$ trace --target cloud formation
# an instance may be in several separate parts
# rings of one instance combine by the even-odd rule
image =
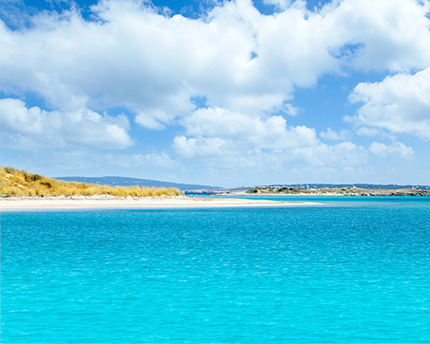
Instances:
[[[387,130],[392,133],[403,133],[416,135],[425,139],[430,139],[430,67],[412,75],[402,73],[386,77],[382,82],[374,83],[360,83],[354,90],[349,99],[354,103],[364,103],[360,108],[356,116],[346,117],[347,120],[355,124],[369,127],[373,127]]]
[[[191,116],[184,119],[181,124],[186,128],[187,135],[199,136],[216,137],[227,139],[233,139],[236,145],[243,141],[247,142],[255,147],[270,149],[281,149],[298,147],[315,146],[318,142],[314,130],[304,126],[292,127],[287,127],[287,123],[283,116],[270,116],[262,118],[229,111],[220,107],[214,108],[200,109],[194,112]]]
[[[221,108],[209,109],[199,109],[183,121],[187,136],[175,136],[173,147],[178,154],[186,158],[193,158],[197,157],[206,159],[218,166],[232,165],[239,169],[239,166],[278,166],[287,165],[292,163],[316,166],[338,166],[362,164],[367,161],[367,153],[365,148],[346,141],[335,145],[329,145],[319,142],[314,129],[303,126],[288,127],[285,119],[281,116],[271,116],[264,118],[259,118],[238,113],[233,113]],[[240,157],[246,157],[247,161],[245,165]]]
[[[430,9],[429,1],[403,0],[383,0],[379,1],[367,0],[347,0],[345,1],[335,1],[323,8],[322,12],[326,13],[325,17],[328,22],[332,23],[329,34],[339,38],[340,43],[338,53],[355,68],[361,70],[388,70],[392,72],[404,72],[416,69],[422,69],[429,66],[430,54],[428,47],[430,38],[429,21],[426,15]]]
[[[338,132],[337,132],[333,130],[329,127],[325,132],[323,131],[319,133],[320,137],[324,138],[324,139],[336,141],[341,140],[347,140],[351,138],[351,134],[350,132],[346,130],[342,130]]]
[[[378,142],[374,142],[370,145],[369,149],[372,153],[382,158],[389,157],[393,158],[399,161],[409,161],[413,159],[415,154],[413,149],[399,142],[395,142],[390,145],[386,145]]]
[[[58,148],[70,148],[70,145],[96,147],[104,149],[122,149],[133,145],[133,141],[128,134],[129,126],[128,118],[123,115],[112,117],[106,114],[100,114],[85,108],[72,112],[46,111],[36,107],[27,108],[23,101],[16,99],[6,98],[0,100],[0,130],[2,134],[2,145],[13,149],[32,150],[38,147],[54,146]]]
[[[427,66],[430,58],[428,20],[425,16],[429,2],[420,3],[410,0],[393,0],[369,1],[348,0],[326,5],[318,12],[310,12],[297,1],[275,15],[266,16],[259,13],[250,0],[231,1],[215,7],[204,18],[192,19],[177,15],[170,17],[159,13],[153,8],[134,0],[122,1],[106,0],[91,8],[98,20],[86,22],[76,9],[64,14],[42,13],[32,18],[32,27],[13,31],[0,23],[2,88],[6,92],[32,91],[42,95],[55,110],[74,111],[85,106],[97,111],[111,107],[124,106],[137,115],[137,122],[149,128],[158,129],[195,110],[190,97],[202,95],[206,97],[208,106],[226,108],[234,112],[259,113],[281,108],[292,98],[295,87],[307,87],[315,85],[320,76],[327,73],[340,73],[345,62],[358,69],[388,68],[393,71],[403,71]]]
[[[388,76],[380,82],[362,82],[355,87],[348,100],[359,108],[357,112],[343,118],[353,126],[360,138],[372,135],[386,135],[409,134],[426,140],[430,139],[430,61],[429,0],[338,0],[308,11],[305,1],[263,0],[277,9],[272,15],[262,15],[250,0],[221,1],[196,18],[173,15],[146,2],[135,0],[102,0],[91,8],[91,17],[84,19],[77,6],[61,13],[42,12],[30,17],[27,24],[11,28],[0,20],[0,90],[5,97],[0,102],[4,147],[24,148],[33,145],[51,146],[51,150],[72,146],[99,149],[126,149],[136,144],[150,144],[142,133],[146,130],[163,132],[173,128],[180,128],[169,137],[168,153],[134,153],[123,155],[129,166],[152,160],[168,166],[175,165],[169,154],[173,152],[183,159],[197,159],[211,165],[269,166],[281,170],[292,164],[315,166],[355,166],[368,162],[369,152],[379,157],[398,155],[405,159],[413,158],[413,149],[400,143],[392,144],[355,142],[349,129],[331,130],[326,122],[323,127],[296,120],[292,126],[290,116],[300,117],[301,113],[294,103],[296,89],[315,87],[324,75],[345,77],[350,73],[377,72]],[[29,93],[38,97],[44,105],[30,106],[26,98]],[[125,115],[111,115],[119,107]],[[328,145],[326,140],[338,142]]]

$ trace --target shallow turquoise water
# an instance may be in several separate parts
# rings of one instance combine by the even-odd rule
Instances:
[[[108,210],[2,213],[1,290],[2,343],[53,343],[234,342],[258,343],[265,342],[353,342],[430,342],[430,199],[415,197],[384,198],[358,197],[289,197],[294,200],[310,200],[320,202],[318,206],[278,208],[129,210]]]

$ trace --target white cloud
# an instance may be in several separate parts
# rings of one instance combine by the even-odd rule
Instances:
[[[346,130],[342,130],[338,132],[335,131],[330,128],[327,128],[327,131],[320,132],[320,136],[325,139],[330,140],[335,140],[333,141],[340,140],[344,141],[351,138],[351,134],[350,132]]]
[[[287,152],[287,161],[294,162],[300,162],[306,165],[313,166],[330,166],[334,167],[359,165],[367,163],[367,152],[365,148],[361,146],[358,146],[353,143],[347,141],[332,145],[327,145],[322,143],[315,147],[307,147],[294,149]]]
[[[385,129],[393,133],[403,133],[416,135],[425,139],[430,139],[430,67],[413,75],[405,74],[399,74],[387,77],[382,82],[376,83],[360,83],[355,89],[350,97],[351,102],[356,103],[364,103],[358,111],[356,116],[350,117],[346,117],[346,120],[356,124]]]
[[[206,158],[210,158],[214,156],[221,156],[228,155],[227,149],[228,142],[220,138],[187,138],[184,136],[178,136],[174,138],[173,148],[182,156],[187,158],[202,157]]]
[[[325,20],[330,24],[330,34],[337,38],[339,44],[333,47],[343,58],[355,68],[366,71],[374,69],[381,70],[388,70],[395,72],[428,67],[430,59],[430,43],[429,20],[426,16],[430,9],[430,2],[426,0],[422,1],[410,0],[347,0],[343,1],[335,1],[325,6],[321,11],[325,16]]]
[[[109,164],[113,166],[119,166],[127,168],[134,168],[143,166],[146,167],[155,167],[172,168],[177,165],[176,161],[171,158],[169,154],[162,152],[163,153],[139,154],[112,154],[100,156],[100,160],[104,163]]]
[[[327,5],[318,12],[310,12],[299,2],[289,6],[287,1],[277,1],[283,10],[270,16],[260,14],[249,0],[225,2],[214,8],[204,18],[192,19],[177,15],[170,17],[159,14],[150,6],[132,0],[126,1],[105,0],[92,8],[100,21],[87,22],[76,10],[60,14],[45,13],[32,18],[32,27],[13,32],[0,22],[1,77],[0,86],[4,92],[36,92],[47,100],[55,110],[72,111],[85,107],[98,111],[117,106],[124,106],[137,115],[137,123],[152,129],[159,129],[194,110],[190,97],[204,94],[210,107],[220,106],[234,112],[253,113],[269,112],[283,107],[284,102],[292,98],[294,87],[313,87],[321,75],[328,73],[341,73],[341,65],[347,63],[361,69],[387,68],[393,71],[424,67],[430,58],[428,20],[425,16],[429,4],[421,5],[413,0],[349,0]],[[359,52],[348,55],[349,45],[360,45]]]
[[[101,115],[95,112],[85,108],[78,111],[64,113],[57,111],[48,112],[37,107],[27,108],[24,102],[18,99],[7,98],[0,100],[0,120],[2,135],[2,143],[5,147],[29,150],[33,150],[35,146],[48,145],[53,149],[62,148],[72,145],[76,145],[109,149],[122,149],[133,145],[133,141],[128,134],[129,124],[127,117],[123,115],[112,117],[106,114]]]
[[[413,149],[399,142],[396,142],[388,146],[382,143],[378,142],[374,142],[370,145],[369,149],[372,153],[379,157],[383,158],[387,157],[391,157],[399,161],[409,161],[413,159],[415,154]]]
[[[210,156],[205,152],[201,155],[205,157],[208,166],[215,168],[230,169],[234,169],[238,171],[245,171],[251,168],[255,169],[255,173],[269,173],[269,171],[277,171],[280,173],[292,167],[309,166],[341,168],[349,166],[356,166],[366,164],[368,160],[368,152],[364,147],[358,146],[350,142],[344,142],[334,145],[328,145],[321,143],[313,147],[306,147],[281,150],[268,150],[239,148],[235,146],[236,150],[232,152],[231,150],[235,143],[234,141],[231,146],[218,146],[217,154]],[[188,144],[185,137],[180,137],[181,142],[186,144],[181,149],[188,149],[196,154],[200,151],[196,142],[200,143],[198,139],[187,139],[194,144]],[[175,138],[175,143],[179,142],[179,138]],[[227,141],[222,141],[225,145]]]
[[[379,129],[375,128],[364,127],[360,127],[356,130],[356,134],[360,136],[386,136],[386,133],[383,131]],[[348,120],[350,120],[349,117]]]
[[[366,162],[368,150],[349,141],[352,134],[344,130],[333,131],[329,128],[319,134],[322,139],[340,141],[330,145],[319,142],[315,129],[302,125],[288,125],[283,115],[298,115],[299,109],[292,106],[295,88],[316,86],[321,76],[328,74],[346,75],[346,71],[379,71],[403,74],[391,76],[379,83],[360,83],[351,95],[351,101],[363,103],[356,116],[346,118],[357,126],[359,136],[388,132],[412,134],[430,139],[429,99],[430,89],[430,63],[429,0],[345,0],[333,1],[314,11],[307,11],[304,1],[264,0],[278,7],[275,15],[262,15],[249,0],[224,1],[197,19],[160,14],[149,2],[133,0],[105,0],[92,7],[93,21],[84,20],[78,10],[56,14],[45,12],[28,19],[32,22],[13,31],[0,20],[0,91],[9,97],[22,98],[27,94],[35,95],[47,103],[47,108],[29,107],[15,99],[2,99],[2,139],[5,147],[30,149],[38,145],[51,145],[54,149],[70,145],[117,149],[132,146],[128,118],[122,115],[114,117],[102,113],[116,107],[127,109],[135,118],[132,123],[153,130],[161,130],[180,123],[185,131],[174,138],[173,151],[186,158],[198,158],[212,166],[247,166],[284,169],[291,164],[326,167],[356,166]],[[142,164],[147,161],[158,161],[160,165],[170,166],[174,165],[169,156],[124,155],[125,165]],[[379,154],[402,150],[392,145],[385,149],[373,144],[372,149]],[[193,97],[205,99],[204,109],[196,109]],[[142,143],[153,144],[142,137]],[[416,75],[406,74],[421,69]],[[297,116],[293,123],[300,123]]]
[[[154,130],[160,130],[165,129],[165,125],[161,122],[167,123],[165,122],[169,122],[169,118],[170,116],[164,112],[160,110],[154,110],[156,111],[152,111],[138,114],[135,118],[135,122],[143,127]]]
[[[282,109],[285,113],[291,116],[297,116],[301,110],[300,109],[300,108],[295,107],[290,104],[285,104]]]
[[[188,158],[200,157],[205,158],[211,166],[228,166],[238,168],[263,166],[267,168],[284,168],[292,163],[299,164],[321,166],[341,166],[362,164],[367,161],[367,150],[350,142],[343,142],[331,146],[322,143],[318,140],[314,129],[303,126],[288,127],[285,119],[280,116],[270,116],[263,118],[238,113],[234,113],[222,108],[208,108],[195,111],[192,116],[184,119],[182,123],[186,129],[187,136],[179,136],[175,138],[173,148],[181,156]]]
[[[271,149],[281,149],[316,145],[318,142],[314,130],[303,126],[292,127],[288,128],[286,121],[282,116],[270,116],[264,119],[235,112],[231,112],[225,109],[219,108],[198,109],[189,117],[184,119],[182,123],[186,129],[188,135],[213,137],[230,138],[234,140],[236,144],[245,141],[255,147]]]

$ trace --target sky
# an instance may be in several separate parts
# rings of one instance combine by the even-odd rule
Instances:
[[[0,164],[50,176],[122,176],[229,187],[248,185],[322,183],[430,184],[430,0],[335,0],[331,1],[301,0],[180,0],[176,1],[160,0],[0,0]]]

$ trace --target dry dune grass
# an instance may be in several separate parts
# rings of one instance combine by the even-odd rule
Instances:
[[[178,188],[152,188],[144,186],[133,186],[129,187],[117,186],[113,187],[109,186],[74,182],[69,182],[58,180],[51,178],[46,178],[42,175],[30,173],[24,170],[19,170],[9,167],[0,167],[0,195],[5,196],[38,196],[42,197],[49,196],[73,196],[80,195],[84,196],[103,195],[109,195],[121,197],[151,197],[172,196],[178,196],[182,194]]]

